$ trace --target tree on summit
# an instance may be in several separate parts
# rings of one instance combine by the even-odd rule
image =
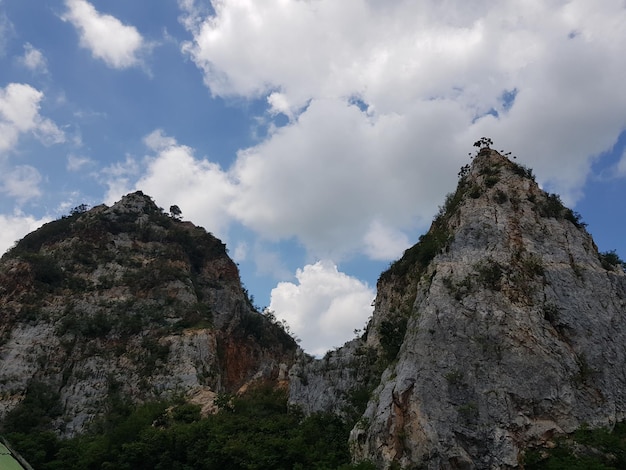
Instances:
[[[472,145],[475,147],[477,147],[481,149],[490,149],[490,146],[494,144],[491,138],[483,137],[482,137]]]
[[[179,220],[181,218],[182,214],[182,212],[178,205],[172,205],[169,210],[170,212],[171,217],[172,217]]]

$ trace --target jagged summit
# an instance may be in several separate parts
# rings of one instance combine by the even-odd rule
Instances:
[[[203,405],[211,405],[211,400],[218,392],[232,392],[254,380],[276,381],[293,358],[297,347],[295,341],[269,318],[256,312],[241,284],[237,267],[227,254],[224,244],[202,228],[165,213],[145,194],[135,191],[109,207],[102,205],[89,210],[84,205],[77,208],[68,216],[47,224],[23,238],[0,259],[0,418],[17,407],[30,390],[42,390],[56,398],[54,415],[48,417],[54,430],[67,436],[82,432],[97,415],[106,411],[116,397],[135,402],[165,399],[180,395],[204,397]]]
[[[537,186],[531,171],[490,149],[481,149],[470,167],[463,168],[456,192],[450,195],[427,233],[380,277],[375,313],[368,331],[367,344],[389,350],[390,332],[400,336],[393,359],[365,412],[365,425],[356,426],[352,437],[358,458],[374,458],[380,463],[420,464],[427,468],[515,468],[520,464],[525,447],[545,445],[555,435],[572,431],[584,424],[592,426],[609,425],[624,419],[626,411],[626,277],[620,266],[606,265],[577,213],[563,206],[558,196],[544,192]]]
[[[361,387],[372,383],[371,370],[379,370],[380,384],[371,391],[365,411],[352,432],[351,447],[355,460],[374,460],[379,468],[388,468],[394,462],[402,468],[455,469],[494,469],[519,468],[528,449],[554,445],[554,438],[583,426],[609,426],[626,418],[626,283],[626,276],[619,262],[610,263],[598,250],[579,215],[563,205],[559,196],[542,191],[535,181],[532,171],[489,148],[480,149],[471,164],[461,169],[457,191],[448,195],[428,232],[379,278],[374,313],[363,337],[355,340],[321,360],[293,368],[291,401],[313,409],[342,409],[347,402],[330,396],[356,396],[363,391],[349,381],[360,381]],[[319,400],[320,390],[332,391]]]
[[[363,336],[317,360],[300,352],[294,341],[268,317],[255,312],[222,242],[200,227],[179,220],[180,210],[173,205],[168,215],[141,192],[130,194],[112,206],[82,207],[24,237],[0,261],[0,416],[10,414],[34,391],[52,400],[46,423],[63,436],[84,432],[90,421],[120,395],[135,402],[165,398],[178,393],[210,405],[217,392],[239,390],[258,380],[289,387],[289,400],[306,413],[330,410],[356,422],[349,444],[354,460],[372,460],[379,468],[478,469],[520,468],[527,450],[554,446],[555,437],[586,426],[611,426],[626,419],[626,276],[619,260],[599,253],[578,214],[564,206],[557,195],[545,193],[536,183],[531,170],[488,148],[481,148],[471,163],[460,170],[457,190],[447,197],[428,232],[379,278],[374,313]]]

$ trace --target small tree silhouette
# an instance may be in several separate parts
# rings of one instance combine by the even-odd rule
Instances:
[[[71,209],[70,214],[70,216],[75,216],[83,213],[89,210],[89,206],[86,204],[81,204]]]
[[[178,205],[172,205],[169,210],[172,217],[176,219],[180,219],[182,215],[182,212]]]
[[[472,145],[475,147],[477,147],[481,149],[489,149],[492,144],[493,146],[493,142],[491,138],[483,137],[482,137]]]

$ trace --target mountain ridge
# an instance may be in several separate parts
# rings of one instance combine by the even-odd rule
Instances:
[[[0,409],[6,413],[22,400],[31,383],[45,384],[59,396],[63,411],[55,420],[55,429],[62,434],[70,436],[84,431],[93,419],[107,409],[109,401],[119,395],[133,401],[164,399],[179,394],[233,392],[254,379],[278,380],[282,363],[290,363],[297,344],[278,326],[256,312],[241,285],[237,267],[228,256],[224,244],[203,229],[166,214],[140,191],[124,197],[111,207],[99,206],[50,223],[28,235],[2,257],[0,273],[0,295],[2,351]]]
[[[306,355],[269,315],[259,315],[242,287],[237,266],[229,259],[224,245],[204,229],[167,214],[142,192],[131,193],[111,207],[83,208],[26,236],[0,260],[0,357],[0,416],[12,413],[29,395],[30,388],[58,398],[49,425],[64,437],[81,434],[112,401],[124,396],[136,403],[182,395],[214,411],[217,394],[242,392],[259,383],[288,390],[288,402],[308,415],[331,412],[354,424],[349,443],[354,462],[374,462],[377,468],[502,469],[523,467],[528,451],[553,447],[556,439],[584,426],[609,428],[626,418],[626,277],[619,257],[600,253],[579,215],[537,185],[531,170],[514,162],[482,140],[472,163],[461,168],[457,189],[447,197],[429,230],[379,277],[373,314],[363,334],[319,359]]]
[[[542,192],[530,171],[489,148],[482,148],[460,181],[456,192],[451,195],[424,240],[426,251],[404,254],[414,261],[415,293],[396,361],[387,369],[364,415],[369,425],[355,428],[351,439],[356,457],[407,465],[420,462],[427,468],[514,468],[522,463],[526,447],[548,445],[554,435],[569,433],[583,425],[609,427],[625,418],[624,341],[626,337],[626,278],[619,266],[607,270],[579,215],[562,205],[558,196]],[[398,273],[408,275],[399,263],[380,279],[384,283]],[[386,311],[373,316],[383,318]]]

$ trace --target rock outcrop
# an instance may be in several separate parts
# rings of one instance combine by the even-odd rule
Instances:
[[[427,468],[513,468],[519,466],[522,450],[529,446],[544,444],[557,434],[571,432],[582,425],[609,426],[624,418],[626,399],[626,279],[622,267],[604,264],[590,235],[586,231],[577,214],[562,206],[557,196],[544,193],[533,180],[531,172],[491,150],[483,149],[431,228],[427,239],[381,277],[382,285],[410,272],[418,279],[405,332],[397,357],[385,372],[362,419],[351,435],[356,459],[371,458],[383,466],[395,461],[404,466],[419,464]]]
[[[293,339],[269,319],[255,311],[242,287],[237,267],[228,256],[224,245],[205,230],[166,214],[146,195],[139,192],[127,195],[112,207],[99,206],[50,223],[28,235],[1,258],[0,266],[0,417],[20,403],[31,386],[43,386],[59,396],[60,406],[54,427],[62,435],[70,436],[80,432],[114,400],[119,398],[136,402],[180,396],[212,396],[221,392],[234,392],[253,380],[278,380],[295,355],[297,347]]]
[[[453,469],[492,469],[519,468],[525,449],[550,445],[554,437],[583,426],[610,426],[626,417],[626,278],[621,264],[599,252],[578,215],[562,205],[558,196],[544,192],[537,185],[530,170],[485,147],[462,172],[457,191],[449,196],[429,231],[380,277],[374,314],[364,337],[358,340],[362,351],[375,351],[377,360],[368,362],[384,370],[362,416],[351,433],[351,447],[355,461],[372,460],[382,469],[396,464],[403,468]],[[328,397],[322,404],[316,394],[307,395],[300,384],[290,393],[292,402],[318,409],[335,406]],[[316,361],[296,366],[309,383],[319,388],[329,370]],[[333,353],[334,364],[354,364],[355,346],[351,344]]]
[[[428,232],[379,278],[374,313],[364,334],[318,360],[304,354],[272,318],[256,312],[242,287],[237,269],[220,241],[202,229],[165,213],[141,192],[128,195],[114,205],[74,211],[71,216],[45,225],[22,240],[0,260],[0,418],[18,405],[31,390],[55,399],[52,426],[60,435],[78,434],[119,398],[135,402],[184,396],[210,413],[217,393],[241,391],[256,381],[271,381],[279,386],[289,386],[289,401],[307,413],[331,411],[356,422],[349,441],[354,461],[371,460],[380,468],[477,469],[520,469],[526,449],[550,446],[556,437],[585,426],[610,426],[626,418],[626,275],[617,256],[599,253],[579,216],[537,186],[531,171],[486,147],[480,150],[471,165],[462,169],[457,190],[449,196]]]

